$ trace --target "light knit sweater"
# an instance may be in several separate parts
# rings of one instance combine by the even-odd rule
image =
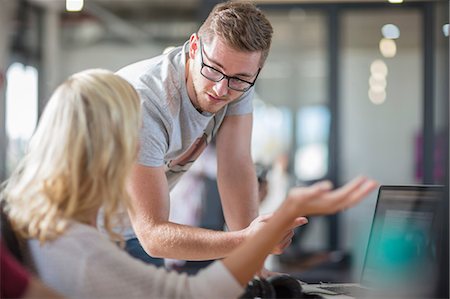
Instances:
[[[28,241],[29,256],[32,266],[42,280],[48,285],[69,298],[211,298],[237,298],[244,290],[219,260],[195,276],[188,276],[149,265],[131,257],[93,227],[78,223],[73,223],[63,235],[54,241],[48,242],[41,246],[38,241],[33,239]]]

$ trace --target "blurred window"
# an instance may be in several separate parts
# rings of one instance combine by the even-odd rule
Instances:
[[[6,93],[6,131],[8,140],[7,157],[7,161],[6,165],[8,174],[13,170],[17,163],[23,156],[26,150],[29,140],[35,129],[38,116],[38,90],[37,86],[38,82],[38,74],[36,68],[30,66],[26,66],[20,63],[13,63],[8,69],[6,75],[7,80]]]
[[[326,176],[328,168],[328,144],[330,120],[330,113],[328,107],[321,105],[316,105],[302,108],[297,112],[296,132],[297,132],[296,140],[297,140],[295,155],[295,173],[297,178],[302,181],[311,181],[320,179]]]
[[[270,54],[255,86],[258,93],[262,100],[273,107],[283,107],[284,128],[278,128],[278,134],[290,134],[286,149],[292,151],[291,156],[292,160],[290,171],[297,179],[304,182],[325,177],[328,171],[328,131],[329,115],[328,104],[329,100],[327,91],[329,78],[327,63],[327,15],[325,11],[317,9],[305,9],[298,7],[287,7],[274,10],[269,9],[265,11],[273,26],[275,34],[274,33]],[[322,132],[319,137],[309,138],[318,131]],[[257,109],[254,113],[257,117]]]

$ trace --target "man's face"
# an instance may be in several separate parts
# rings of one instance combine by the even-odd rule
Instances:
[[[193,66],[190,70],[190,76],[192,79],[192,83],[188,82],[188,91],[191,101],[196,108],[204,112],[215,113],[226,105],[240,97],[245,92],[234,90],[229,87],[229,80],[232,80],[230,86],[239,88],[246,85],[246,83],[240,82],[239,79],[252,83],[256,78],[260,68],[261,52],[246,52],[238,51],[230,47],[224,42],[220,38],[216,37],[208,44],[201,42],[197,36],[196,38],[191,38],[191,48],[196,48],[193,52],[194,56]],[[220,72],[229,77],[235,77],[232,79],[225,77],[218,82],[206,78],[202,73],[207,75],[214,71],[216,76]],[[203,59],[203,71],[202,68],[202,57]]]

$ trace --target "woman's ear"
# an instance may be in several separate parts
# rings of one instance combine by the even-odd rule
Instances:
[[[195,57],[195,55],[198,49],[198,45],[199,39],[197,34],[195,33],[194,33],[190,36],[189,45],[189,57],[190,59],[194,59]]]

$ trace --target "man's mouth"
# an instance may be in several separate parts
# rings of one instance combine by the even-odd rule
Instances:
[[[207,93],[208,98],[212,101],[215,102],[221,103],[226,102],[227,99],[225,98],[221,98],[210,95],[212,94]]]

